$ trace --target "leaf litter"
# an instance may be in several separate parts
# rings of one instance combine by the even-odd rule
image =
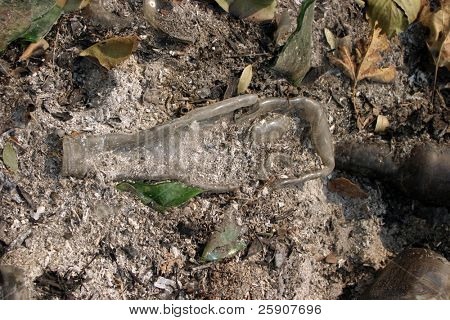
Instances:
[[[430,29],[430,33],[427,42],[428,47],[431,53],[436,66],[441,67],[445,67],[450,71],[450,0],[443,0],[442,7],[435,12],[431,12],[429,5],[426,5],[420,17],[420,22],[425,26]]]
[[[43,42],[41,41],[47,34],[59,19],[63,13],[79,10],[87,6],[91,0],[28,0],[26,1],[4,1],[0,2],[0,35],[0,52],[4,50],[10,42],[19,39],[23,39],[28,42],[39,43],[39,47],[43,47]],[[21,57],[25,60],[29,53],[36,49],[36,46],[30,45],[27,52]]]
[[[2,155],[3,161],[6,167],[14,173],[17,173],[19,169],[18,157],[13,145],[9,142],[5,144]]]
[[[343,196],[351,198],[367,198],[368,194],[361,189],[360,186],[345,178],[340,177],[342,178],[336,178],[329,181],[328,186],[329,190],[332,192],[337,193]]]
[[[352,98],[354,106],[357,123],[359,130],[364,127],[359,108],[356,103],[355,96],[358,82],[365,79],[383,83],[390,83],[394,81],[396,74],[396,68],[392,65],[385,67],[379,67],[383,59],[381,53],[385,51],[389,48],[389,42],[386,35],[381,33],[381,29],[375,27],[372,31],[371,38],[367,41],[358,41],[355,48],[353,48],[352,41],[349,36],[337,39],[337,48],[335,53],[329,55],[330,62],[340,68],[344,73],[348,77],[352,80],[353,88]]]
[[[368,5],[367,14],[371,20],[372,26],[378,25],[389,37],[404,31],[416,18],[421,8],[421,0],[367,0]]]
[[[102,66],[109,70],[114,67],[115,67],[130,57],[131,55],[137,48],[139,38],[136,36],[123,36],[121,37],[114,37],[101,41],[82,51],[79,55],[82,56],[87,56],[95,58]]]
[[[435,90],[436,85],[437,75],[439,67],[444,67],[450,71],[450,0],[442,0],[441,8],[438,11],[432,12],[428,2],[424,7],[418,20],[431,31],[430,32],[427,41],[427,45],[435,65],[435,70],[433,86]]]
[[[238,94],[242,94],[246,92],[251,82],[252,76],[253,74],[252,69],[252,65],[247,65],[249,66],[245,67],[243,71],[239,80],[237,88],[237,92]]]

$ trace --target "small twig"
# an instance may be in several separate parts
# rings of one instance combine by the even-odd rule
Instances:
[[[9,245],[7,250],[10,251],[11,251],[18,248],[20,246],[21,246],[24,241],[31,235],[32,231],[31,229],[27,229],[27,230],[18,235],[15,240],[12,241]]]
[[[58,41],[59,37],[59,33],[60,27],[59,29],[58,27],[57,32],[55,39],[55,42],[53,46],[52,63],[52,68],[51,66],[52,71],[54,70],[55,60],[55,54]]]
[[[439,89],[438,89],[434,92],[436,92],[439,99],[440,105],[442,107],[447,110],[448,110],[448,107],[446,103],[445,104],[445,100],[441,93]]]
[[[239,78],[233,77],[228,81],[226,90],[223,98],[224,100],[232,97],[236,90],[239,80]]]
[[[252,54],[242,54],[231,56],[226,57],[229,58],[238,58],[249,57],[264,56],[268,56],[271,54],[267,53],[254,53]]]
[[[356,100],[356,83],[354,83],[352,90],[351,100],[352,102],[355,114],[357,127],[360,132],[363,128],[363,125],[361,121],[360,114],[360,110]]]
[[[434,102],[435,93],[436,91],[437,75],[438,75],[439,63],[441,56],[442,50],[440,50],[439,53],[438,57],[436,61],[435,71],[434,75],[433,88],[431,102],[432,106]]]
[[[192,268],[191,271],[199,271],[210,267],[213,263],[214,262],[211,262],[195,267]]]
[[[11,77],[10,73],[6,70],[2,63],[0,61],[0,66],[3,70],[5,75],[9,77]]]

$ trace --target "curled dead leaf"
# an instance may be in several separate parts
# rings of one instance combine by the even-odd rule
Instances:
[[[19,61],[23,61],[26,60],[31,57],[34,53],[40,49],[41,49],[45,50],[49,48],[49,45],[47,41],[43,39],[41,39],[37,41],[37,42],[29,44],[29,45],[19,58]]]
[[[336,39],[332,31],[327,28],[324,28],[324,33],[326,40],[328,44],[332,50],[336,49]]]
[[[375,129],[375,133],[381,133],[385,131],[389,126],[389,122],[388,118],[382,115],[378,115],[377,118]]]
[[[256,21],[261,21],[272,20],[275,15],[277,0],[214,0],[218,5],[227,12],[229,12],[235,16],[242,19],[246,19]]]
[[[239,80],[239,82],[237,88],[237,92],[238,94],[242,94],[245,93],[248,88],[252,78],[252,65],[249,65],[244,68],[244,69]]]
[[[116,66],[127,59],[136,50],[138,43],[138,36],[125,36],[123,37],[115,37],[99,42],[84,50],[80,54],[80,56],[88,56],[96,58],[100,64],[108,70]]]
[[[442,0],[441,9],[434,12],[431,11],[429,4],[425,5],[418,20],[431,31],[427,40],[427,44],[436,66],[439,67],[445,67],[450,71],[450,0]]]
[[[390,66],[385,68],[378,67],[378,63],[382,61],[381,53],[389,48],[389,43],[386,35],[381,34],[381,29],[374,27],[370,43],[366,44],[366,49],[362,61],[357,70],[356,81],[359,81],[365,79],[369,79],[375,81],[386,83],[392,82],[395,79],[396,71],[394,66]]]
[[[352,55],[352,45],[350,35],[345,37],[336,39],[336,47],[337,51],[334,55],[330,55],[329,58],[330,62],[341,69],[347,77],[348,77],[354,82],[356,82],[356,66],[353,60]]]

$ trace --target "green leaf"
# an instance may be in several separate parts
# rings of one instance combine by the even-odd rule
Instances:
[[[21,37],[30,42],[35,42],[44,37],[51,29],[53,25],[57,22],[61,15],[63,11],[60,7],[55,4],[51,8],[50,10],[38,18],[33,20],[30,27]]]
[[[62,8],[64,1],[58,0],[0,0],[0,51],[3,51],[9,43],[17,39],[22,38],[31,42],[36,42],[44,37],[50,31],[52,27],[59,19],[64,10],[67,12],[82,8],[88,4],[91,0],[68,0],[65,4],[64,8]]]
[[[182,205],[190,199],[203,192],[204,190],[195,187],[191,187],[179,182],[164,182],[149,184],[151,183],[139,182],[124,182],[117,185],[116,188],[121,191],[130,191],[136,194],[143,204],[152,206],[155,209],[162,212],[169,208]]]
[[[373,25],[375,25],[377,21],[382,30],[390,37],[403,31],[416,19],[421,7],[421,0],[368,0],[368,8],[367,13]]]
[[[14,173],[18,173],[17,172],[19,168],[18,160],[16,152],[12,144],[10,143],[6,143],[4,147],[2,157],[3,157],[3,161],[6,167]]]
[[[86,49],[81,52],[79,56],[90,56],[96,58],[101,65],[109,70],[129,58],[130,55],[136,50],[138,43],[138,36],[125,36],[123,37],[113,37],[97,43]]]
[[[297,27],[293,34],[288,39],[277,59],[274,68],[274,70],[280,73],[295,85],[299,85],[310,68],[311,55],[312,51],[312,41],[311,37],[312,31],[312,25],[314,13],[315,0],[306,0],[302,3],[297,20]]]
[[[232,256],[246,247],[246,244],[243,242],[238,240],[241,234],[241,228],[237,225],[235,221],[228,217],[222,223],[219,227],[217,231],[213,233],[204,250],[202,256],[202,261],[218,261]]]
[[[27,1],[31,3],[31,8],[33,20],[39,19],[40,18],[52,9],[56,5],[56,0],[29,0]],[[22,2],[25,0],[19,0]]]
[[[421,0],[394,0],[396,4],[402,8],[406,15],[408,19],[409,24],[410,24],[415,21],[418,16],[419,13],[421,8]]]
[[[5,0],[0,0],[0,52],[4,50],[10,42],[15,40],[21,36],[29,27],[31,25],[32,17],[31,5],[29,1]]]

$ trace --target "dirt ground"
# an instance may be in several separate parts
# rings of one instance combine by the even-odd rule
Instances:
[[[370,28],[360,7],[352,0],[317,0],[313,30],[313,67],[321,67],[326,73],[295,89],[270,70],[278,49],[272,42],[273,25],[248,22],[231,17],[211,1],[181,0],[182,12],[169,12],[166,22],[172,38],[155,30],[144,20],[141,0],[103,0],[103,10],[88,10],[64,15],[46,37],[51,48],[26,62],[17,62],[24,46],[13,43],[0,57],[0,149],[13,136],[21,167],[17,175],[10,174],[0,161],[0,263],[18,266],[25,270],[28,285],[36,299],[353,299],[359,296],[391,257],[408,247],[428,247],[450,259],[450,243],[448,210],[444,207],[436,217],[430,214],[436,212],[385,188],[380,182],[354,177],[335,170],[330,177],[346,177],[360,184],[368,194],[367,200],[346,198],[328,191],[326,179],[307,182],[303,188],[270,189],[263,181],[251,181],[235,193],[199,195],[184,206],[160,213],[142,204],[132,195],[116,191],[114,183],[105,181],[100,175],[79,179],[61,177],[62,137],[73,134],[129,133],[152,127],[180,116],[180,109],[198,108],[223,99],[227,87],[249,63],[253,65],[254,75],[248,91],[262,97],[310,97],[325,106],[335,142],[345,139],[389,141],[394,147],[407,151],[420,141],[449,142],[448,73],[441,72],[438,81],[441,94],[431,100],[434,69],[430,63],[425,44],[425,30],[415,23],[401,36],[392,40],[392,48],[384,60],[397,66],[398,74],[393,84],[359,83],[357,96],[366,117],[376,106],[392,125],[384,136],[374,135],[374,122],[358,133],[350,100],[351,84],[345,76],[327,61],[328,46],[322,31],[326,27],[339,36],[350,35],[355,40],[368,35]],[[200,264],[200,255],[211,233],[226,214],[231,214],[242,224],[249,248],[232,258],[215,264]],[[111,36],[134,34],[141,38],[139,47],[132,57],[115,69],[107,71],[88,59],[78,57],[78,53],[93,43]],[[301,0],[280,0],[277,11],[288,9],[292,18],[296,16]],[[160,277],[174,281],[165,290],[154,285]],[[337,261],[324,262],[324,258],[332,252]]]

